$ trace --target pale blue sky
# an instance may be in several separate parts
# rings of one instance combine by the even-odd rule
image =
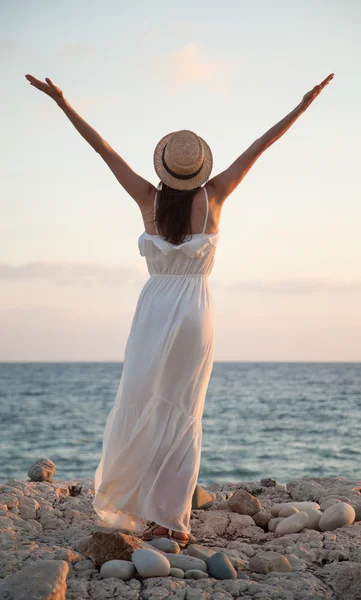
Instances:
[[[168,2],[64,1],[58,4],[33,0],[0,5],[0,43],[2,142],[0,149],[1,172],[0,275],[0,360],[122,360],[137,297],[147,278],[146,265],[136,246],[143,227],[140,211],[93,149],[82,139],[58,107],[24,79],[27,72],[41,79],[49,77],[62,88],[68,101],[110,143],[137,172],[157,185],[152,159],[155,144],[166,133],[184,128],[194,130],[210,143],[214,158],[214,174],[224,169],[258,137],[292,110],[309,90],[334,71],[335,78],[289,131],[262,155],[236,191],[225,202],[220,225],[221,234],[214,269],[210,279],[216,310],[216,360],[361,360],[361,206],[360,199],[361,83],[359,78],[361,5],[353,1],[279,1]]]

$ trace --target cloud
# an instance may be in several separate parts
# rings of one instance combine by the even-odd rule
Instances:
[[[76,58],[81,58],[90,56],[94,56],[96,53],[96,46],[92,44],[84,43],[68,43],[63,45],[60,51],[62,55],[63,54],[69,57]]]
[[[4,40],[0,40],[0,51],[12,50],[17,48],[17,44],[14,40],[6,39]]]
[[[245,280],[224,286],[230,291],[262,292],[267,293],[295,294],[322,293],[326,292],[329,293],[357,293],[361,292],[361,280],[356,280],[346,281],[326,279],[291,279],[273,280]]]
[[[230,82],[232,75],[232,61],[226,61],[217,59],[211,60],[197,43],[192,42],[183,47],[182,49],[172,53],[159,61],[165,77],[167,81],[168,91],[170,95],[174,95],[184,87],[193,85],[205,86],[222,95],[228,95],[230,91]]]
[[[96,283],[109,286],[122,286],[132,283],[137,283],[143,279],[142,273],[136,269],[123,267],[101,265],[92,263],[69,263],[31,262],[26,264],[16,266],[12,266],[7,264],[0,264],[0,280],[17,281],[24,281],[45,280],[63,286],[90,286]]]
[[[110,266],[93,263],[42,262],[38,261],[15,266],[0,263],[0,280],[17,281],[24,281],[45,280],[63,286],[79,285],[84,286],[90,286],[96,283],[109,286],[123,286],[129,284],[138,284],[144,282],[149,275],[138,269],[119,266]],[[330,293],[361,293],[361,280],[356,279],[347,281],[315,278],[287,278],[276,280],[255,279],[231,282],[212,278],[210,283],[214,289],[229,292],[252,292],[290,294]]]

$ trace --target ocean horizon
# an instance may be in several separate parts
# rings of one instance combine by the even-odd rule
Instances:
[[[202,421],[203,435],[201,462],[198,483],[208,485],[212,483],[247,481],[270,477],[281,483],[300,477],[358,477],[361,454],[359,435],[361,420],[361,362],[329,362],[215,361],[207,393]],[[124,362],[9,361],[0,363],[0,398],[2,433],[0,452],[0,481],[4,483],[11,478],[28,480],[27,470],[35,460],[45,457],[53,460],[57,468],[54,479],[65,480],[80,478],[92,479],[101,456],[102,440],[107,417],[113,405]]]

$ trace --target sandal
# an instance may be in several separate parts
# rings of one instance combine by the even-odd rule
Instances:
[[[160,527],[160,525],[154,522],[151,522],[149,527],[144,530],[142,534],[142,539],[145,541],[149,541],[154,539],[165,538],[170,539],[176,542],[179,546],[183,548],[191,543],[196,543],[196,538],[192,534],[188,534],[187,539],[181,540],[183,539],[175,538],[173,534],[179,532],[174,532],[174,530],[168,529],[168,534],[155,534],[154,530]]]

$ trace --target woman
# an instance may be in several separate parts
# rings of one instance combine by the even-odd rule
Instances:
[[[214,336],[213,303],[208,281],[213,266],[219,235],[219,221],[225,199],[233,192],[262,153],[285,133],[333,77],[331,73],[321,84],[314,87],[288,115],[258,139],[223,172],[209,179],[212,169],[212,153],[207,143],[193,132],[185,130],[171,133],[161,139],[154,152],[154,167],[160,179],[158,189],[133,171],[105,140],[78,115],[63,96],[63,92],[47,77],[44,83],[27,74],[29,82],[54,100],[84,138],[104,160],[124,188],[137,203],[142,214],[145,230],[138,240],[140,254],[146,258],[150,277],[140,293],[125,351],[123,370],[114,405],[106,421],[101,459],[95,474],[94,508],[101,518],[111,525],[127,531],[141,531],[147,521],[151,525],[143,532],[143,540],[166,536],[176,540],[182,548],[195,539],[190,532],[191,505],[200,465],[202,434],[201,419],[214,356]]]

